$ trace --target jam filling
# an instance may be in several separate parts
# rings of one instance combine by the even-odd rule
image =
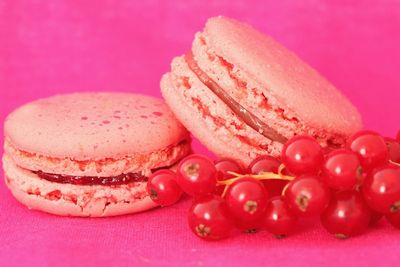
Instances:
[[[240,118],[249,126],[264,136],[271,140],[283,143],[287,142],[287,138],[283,136],[266,124],[260,119],[255,115],[241,105],[236,101],[226,92],[212,79],[203,71],[200,68],[194,58],[192,53],[185,54],[185,59],[190,69],[191,69],[204,85],[205,85],[216,95]]]
[[[65,184],[84,185],[109,185],[107,186],[116,185],[122,185],[131,183],[136,182],[145,182],[149,178],[139,173],[129,173],[111,177],[82,176],[73,176],[67,175],[46,173],[41,171],[32,171],[41,178],[53,182]]]

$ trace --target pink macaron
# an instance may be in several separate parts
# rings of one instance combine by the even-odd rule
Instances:
[[[294,135],[303,134],[313,136],[325,147],[341,147],[350,135],[363,127],[360,114],[347,98],[315,70],[290,51],[270,37],[241,22],[223,17],[215,17],[208,20],[203,31],[196,34],[191,51],[184,55],[174,58],[171,65],[171,71],[163,76],[161,82],[162,93],[167,103],[180,121],[205,145],[219,156],[234,158],[246,164],[259,155],[279,156],[284,143]]]
[[[86,216],[97,217],[118,215],[143,211],[156,206],[146,192],[146,179],[153,171],[162,168],[170,168],[190,152],[190,138],[188,133],[162,100],[142,95],[119,93],[78,93],[57,96],[38,100],[20,107],[8,116],[5,122],[5,137],[3,161],[6,183],[16,199],[30,208],[58,215],[73,216]]]

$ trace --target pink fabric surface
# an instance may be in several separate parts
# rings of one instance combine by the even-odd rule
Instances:
[[[195,32],[201,29],[207,17],[222,14],[248,22],[279,40],[316,68],[342,90],[360,110],[364,118],[366,128],[375,129],[386,135],[394,135],[399,128],[400,70],[400,2],[395,0],[333,1],[302,0],[258,1],[236,0],[210,1],[164,0],[134,1],[125,0],[113,1],[102,0],[94,1],[63,0],[55,1],[1,0],[0,5],[0,122],[14,108],[30,100],[59,93],[76,91],[111,90],[138,92],[159,96],[159,81],[161,74],[168,71],[171,58],[188,50]],[[397,266],[399,261],[400,232],[383,221],[364,235],[345,241],[339,241],[331,237],[316,223],[303,227],[294,235],[284,240],[276,240],[265,232],[254,235],[240,235],[224,241],[209,243],[200,240],[190,233],[186,221],[186,213],[191,201],[186,199],[175,206],[123,217],[100,219],[62,218],[28,210],[13,199],[3,183],[0,183],[0,266],[266,266]],[[202,146],[195,142],[195,151],[208,153]]]

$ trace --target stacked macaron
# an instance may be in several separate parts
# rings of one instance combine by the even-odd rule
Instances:
[[[188,133],[161,100],[141,95],[118,93],[78,93],[76,94],[62,95],[39,100],[22,106],[9,115],[5,122],[5,153],[3,157],[6,184],[18,200],[30,208],[40,210],[59,215],[82,216],[111,216],[142,211],[156,206],[147,194],[146,187],[147,177],[155,170],[162,168],[169,168],[190,152],[190,141]]]
[[[216,17],[208,20],[203,31],[196,34],[191,51],[172,60],[172,71],[164,75],[161,81],[162,93],[170,107],[181,122],[207,147],[221,157],[231,157],[247,165],[255,157],[265,154],[279,156],[284,142],[297,134],[306,134],[314,137],[325,147],[340,147],[350,135],[362,127],[361,117],[355,107],[330,83],[295,55],[271,38],[243,23],[225,17]]]

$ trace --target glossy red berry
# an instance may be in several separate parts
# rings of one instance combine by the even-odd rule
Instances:
[[[230,172],[234,172],[240,174],[244,174],[245,172],[242,167],[239,163],[232,159],[225,158],[219,160],[215,162],[215,166],[217,173],[217,180],[219,181],[223,181],[229,179],[234,178],[234,175],[227,173]],[[218,185],[214,193],[218,195],[222,195],[223,191],[224,191],[225,187],[224,185]]]
[[[259,175],[267,172],[278,173],[281,162],[277,159],[273,157],[265,155],[258,157],[251,162],[248,168],[248,173],[256,175]],[[276,179],[271,180],[262,180],[262,182],[266,188],[268,192],[270,197],[277,196],[281,195],[283,189],[286,185],[288,181]]]
[[[400,131],[399,129],[396,140],[399,142],[400,142]]]
[[[349,148],[353,151],[358,154],[362,166],[364,170],[369,171],[375,168],[383,165],[387,163],[389,159],[389,152],[385,142],[384,138],[378,134],[374,132],[368,131],[361,131],[352,136],[349,141]]]
[[[205,195],[213,192],[216,188],[216,182],[217,184],[216,175],[217,172],[213,162],[204,156],[194,154],[196,155],[191,155],[183,159],[179,164],[177,170],[177,180],[179,185],[183,190],[183,191],[192,196],[196,196]]]
[[[284,189],[288,183],[288,181],[284,180],[275,179],[273,180],[263,180],[262,182],[264,185],[268,193],[269,197],[274,197],[282,195],[282,193]]]
[[[396,212],[394,213],[390,213],[386,215],[386,219],[388,220],[391,225],[399,229],[400,229],[400,212]]]
[[[152,174],[149,178],[147,185],[147,190],[152,200],[156,203],[162,206],[166,206],[171,205],[177,202],[181,197],[183,193],[176,180],[176,175],[173,171],[167,170],[161,170]]]
[[[241,178],[230,185],[225,196],[228,208],[230,212],[234,217],[246,222],[254,221],[261,217],[265,210],[268,198],[268,194],[264,186],[260,181],[249,177],[245,177]]]
[[[362,179],[362,168],[360,164],[357,154],[349,150],[339,149],[328,154],[324,162],[322,170],[323,170],[323,176],[326,180],[325,181],[330,188],[338,190],[350,190],[354,188]]]
[[[263,227],[263,222],[262,217],[261,217],[251,221],[242,220],[239,218],[235,218],[234,223],[235,227],[242,232],[247,233],[256,233],[262,229]]]
[[[264,227],[265,229],[279,238],[284,237],[288,235],[293,232],[297,222],[297,217],[294,215],[285,202],[282,197],[275,197],[270,199],[267,205],[264,217]]]
[[[392,212],[396,212],[400,210],[400,169],[392,166],[385,166],[377,169],[368,176],[365,180],[363,186],[363,194],[366,201],[369,206],[376,211],[384,214]]]
[[[230,172],[234,172],[239,174],[243,174],[245,172],[244,171],[241,165],[233,159],[223,158],[215,162],[215,167],[217,171],[217,179],[220,181],[232,178],[234,177],[234,175],[227,173]]]
[[[397,141],[393,139],[389,138],[385,138],[386,143],[389,151],[390,159],[392,161],[396,163],[400,163],[400,143]]]
[[[282,153],[282,161],[291,173],[296,175],[309,174],[317,174],[322,164],[323,160],[323,150],[318,142],[313,138],[309,136],[295,136],[284,145]]]
[[[289,183],[287,187],[284,195],[285,201],[294,214],[298,216],[309,217],[320,215],[324,210],[328,206],[330,198],[330,193],[329,188],[316,176],[309,175],[305,176],[299,177]]]
[[[232,231],[233,227],[232,221],[229,215],[225,201],[221,197],[213,195],[208,195],[196,199],[189,211],[188,218],[189,226],[193,233],[199,237],[206,240],[217,240],[229,237]]]
[[[258,157],[251,162],[248,167],[248,173],[257,175],[265,172],[269,172],[278,173],[279,168],[281,164],[281,162],[277,159],[273,157],[265,155],[266,156],[262,156]]]
[[[371,209],[370,210],[371,217],[369,225],[372,226],[376,225],[381,219],[383,216],[384,215]]]
[[[322,213],[321,218],[322,224],[327,231],[339,238],[345,238],[359,234],[366,230],[370,222],[371,215],[368,206],[366,205],[362,196],[359,192],[353,191],[341,191],[334,194],[328,208]]]

